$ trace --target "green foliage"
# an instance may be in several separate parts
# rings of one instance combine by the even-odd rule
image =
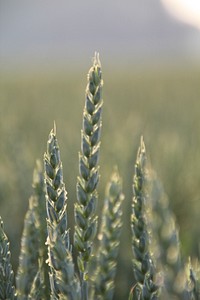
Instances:
[[[99,158],[102,106],[102,79],[101,66],[98,55],[95,54],[93,65],[89,71],[85,97],[85,103],[83,115],[83,127],[81,133],[81,150],[79,156],[79,174],[76,187],[77,201],[74,206],[74,241],[71,242],[68,218],[71,214],[67,193],[63,179],[63,170],[55,125],[49,135],[46,152],[44,156],[44,171],[38,160],[33,175],[33,194],[29,201],[29,206],[25,218],[21,242],[21,250],[15,288],[15,278],[12,270],[8,238],[4,232],[3,223],[0,219],[0,300],[6,299],[65,300],[86,300],[90,299],[107,300],[112,300],[115,296],[116,283],[118,256],[123,239],[121,236],[123,203],[130,206],[128,200],[123,202],[122,180],[116,168],[107,185],[105,200],[101,214],[101,225],[98,229],[96,206],[98,197],[97,188],[99,180]],[[132,206],[128,210],[131,217],[131,233],[125,228],[126,235],[132,246],[132,264],[133,268],[132,287],[126,293],[130,300],[146,300],[167,299],[200,300],[200,277],[198,260],[186,264],[180,250],[180,242],[175,217],[172,212],[168,200],[158,179],[147,163],[146,152],[144,142],[142,138],[136,159],[133,181],[133,193]],[[22,161],[17,164],[18,169],[22,166]],[[109,147],[115,149],[113,144],[109,142]],[[123,276],[127,270],[121,270]],[[97,232],[99,238],[95,240]]]

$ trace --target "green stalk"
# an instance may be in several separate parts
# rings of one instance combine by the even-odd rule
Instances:
[[[107,187],[106,196],[102,213],[102,218],[101,227],[100,231],[99,236],[100,243],[97,255],[97,268],[96,273],[94,277],[95,295],[94,299],[105,300],[109,300],[113,299],[114,289],[114,280],[116,272],[117,260],[118,251],[119,251],[120,236],[122,224],[122,202],[124,198],[122,191],[122,182],[117,170],[115,170],[112,175],[111,179]]]
[[[180,247],[179,234],[176,224],[176,219],[169,206],[169,201],[167,196],[164,191],[162,186],[155,173],[153,171],[150,178],[151,190],[150,194],[152,201],[152,215],[151,215],[153,231],[153,242],[154,240],[153,246],[155,251],[158,264],[164,275],[164,285],[165,287],[162,291],[162,299],[168,299],[170,298],[175,299],[184,299],[184,282],[186,279],[184,272],[184,266],[181,257]]]
[[[132,240],[132,249],[134,258],[133,261],[133,266],[134,278],[137,285],[134,290],[139,290],[140,298],[138,299],[144,300],[157,299],[159,290],[157,285],[155,282],[156,277],[156,273],[152,254],[150,251],[150,237],[148,229],[147,216],[147,203],[146,203],[148,199],[147,195],[146,174],[147,173],[146,166],[146,157],[145,146],[142,138],[139,148],[135,165],[135,172],[133,182],[133,194],[132,211],[131,218]],[[131,300],[132,295],[130,295]]]
[[[39,233],[39,269],[38,273],[40,274],[41,279],[43,283],[43,294],[40,293],[43,300],[49,300],[50,296],[50,291],[49,274],[48,276],[49,271],[49,267],[47,263],[46,263],[48,256],[48,250],[45,244],[46,242],[47,236],[47,232],[46,217],[47,219],[45,200],[45,193],[44,176],[44,172],[42,166],[41,161],[37,160],[33,175],[33,185],[35,201],[36,205],[35,210],[36,222]]]
[[[67,206],[67,195],[63,179],[63,175],[62,164],[60,158],[60,153],[56,135],[55,127],[50,133],[47,145],[47,151],[44,156],[45,174],[46,196],[47,222],[47,229],[48,235],[47,239],[48,251],[48,261],[50,269],[49,273],[51,290],[51,299],[54,300],[59,299],[80,300],[80,292],[79,283],[75,275],[68,229],[67,226],[67,214],[66,210]]]
[[[0,299],[3,300],[7,299],[12,300],[16,299],[14,283],[14,274],[12,269],[11,262],[10,263],[11,256],[9,248],[9,244],[8,239],[4,231],[2,218],[0,216]]]
[[[43,273],[44,279],[44,291],[42,299],[49,299],[49,288],[48,267],[46,263],[47,255],[47,249],[45,243],[47,237],[45,204],[44,183],[43,173],[41,163],[37,160],[33,175],[33,188],[34,192],[29,201],[29,207],[25,217],[23,235],[22,233],[21,249],[18,272],[17,277],[17,283],[18,299],[27,299],[32,287],[34,279],[38,271],[38,266],[40,265],[39,272]]]
[[[101,72],[101,66],[98,55],[96,53],[93,65],[89,71],[88,78],[88,83],[86,89],[86,97],[83,115],[83,126],[81,140],[81,152],[79,156],[79,174],[77,184],[77,202],[75,205],[75,224],[76,222],[74,238],[74,244],[78,252],[77,260],[81,283],[82,295],[83,300],[88,300],[88,282],[89,278],[88,271],[88,264],[92,254],[93,240],[96,235],[97,229],[97,216],[95,215],[95,211],[97,203],[97,192],[96,190],[99,179],[99,170],[98,163],[99,157],[101,122],[101,114],[103,101],[102,98],[102,86],[103,84]]]
[[[33,282],[38,270],[39,248],[39,234],[38,229],[35,224],[36,224],[35,207],[35,198],[32,196],[29,201],[29,208],[26,214],[24,222],[24,227],[21,242],[21,251],[19,259],[19,264],[17,276],[16,280],[17,288],[18,300],[27,300],[32,286]]]

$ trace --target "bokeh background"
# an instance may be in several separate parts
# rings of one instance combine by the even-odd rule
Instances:
[[[176,216],[179,229],[183,256],[197,256],[199,251],[200,183],[200,4],[194,0],[161,0],[146,0],[58,1],[46,0],[24,1],[0,0],[0,183],[0,214],[4,220],[5,230],[11,242],[12,260],[15,271],[17,270],[23,219],[28,206],[28,200],[32,192],[32,175],[36,159],[43,159],[48,134],[55,120],[64,169],[64,177],[68,192],[70,223],[73,231],[73,204],[76,199],[76,179],[78,172],[78,152],[80,148],[80,133],[87,73],[95,51],[99,51],[103,70],[104,86],[104,100],[103,123],[100,166],[101,176],[99,188],[99,216],[103,201],[105,187],[114,165],[118,165],[123,181],[125,198],[124,205],[124,221],[123,236],[117,276],[117,299],[125,299],[132,282],[132,271],[129,257],[131,252],[129,220],[131,204],[134,163],[141,135],[144,136],[149,162],[156,171],[169,198],[170,205]]]

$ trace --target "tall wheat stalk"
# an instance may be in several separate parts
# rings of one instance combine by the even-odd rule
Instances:
[[[42,167],[40,161],[38,160],[35,167],[33,175],[33,189],[34,193],[29,200],[29,207],[25,217],[24,226],[21,243],[21,250],[18,270],[16,282],[17,284],[17,289],[18,299],[27,299],[31,291],[35,276],[36,276],[39,270],[43,279],[43,295],[41,290],[39,295],[42,295],[42,299],[49,299],[49,288],[48,267],[46,263],[47,255],[47,249],[45,246],[47,235],[46,222],[44,186],[44,180]]]
[[[47,222],[47,228],[48,236],[47,240],[48,250],[48,261],[50,269],[49,273],[51,290],[51,299],[54,300],[59,299],[80,300],[80,288],[78,280],[75,275],[74,266],[72,255],[69,235],[69,231],[67,225],[67,214],[66,210],[67,206],[67,195],[63,179],[62,163],[60,157],[60,152],[56,135],[56,130],[54,125],[54,129],[50,133],[47,145],[47,151],[44,156],[45,174],[46,196]]]
[[[176,224],[176,219],[170,208],[169,203],[168,197],[165,193],[161,183],[158,179],[154,171],[152,171],[150,177],[151,193],[152,213],[151,220],[154,236],[153,234],[154,241],[153,243],[155,255],[157,259],[157,263],[162,271],[164,279],[164,288],[161,295],[163,299],[184,299],[184,290],[186,279],[186,275],[184,269],[184,265],[182,260],[180,248],[179,233]]]
[[[77,184],[77,202],[74,210],[76,227],[75,225],[74,244],[78,252],[78,256],[77,260],[81,283],[82,295],[83,300],[88,300],[88,282],[89,278],[88,271],[88,263],[92,255],[92,250],[93,240],[96,235],[97,229],[97,217],[95,213],[97,202],[97,192],[96,190],[99,179],[99,169],[98,165],[100,142],[99,143],[101,127],[101,114],[103,101],[102,98],[102,86],[103,84],[101,72],[101,66],[98,54],[95,54],[93,65],[89,71],[88,76],[88,83],[86,88],[85,105],[83,115],[83,128],[81,134],[81,151],[79,155],[79,174]]]
[[[17,276],[16,280],[17,288],[18,299],[23,300],[27,300],[31,289],[33,282],[38,270],[39,252],[39,234],[38,229],[36,225],[35,206],[35,200],[32,196],[29,201],[29,208],[26,214],[24,222],[24,227],[21,242],[21,251],[19,260],[19,264]]]
[[[38,273],[40,273],[35,276],[40,278],[41,284],[43,288],[43,295],[40,291],[41,298],[44,300],[49,300],[50,296],[49,270],[49,266],[46,262],[48,257],[48,250],[45,244],[46,243],[47,235],[47,227],[46,220],[47,216],[46,211],[45,190],[44,179],[44,172],[41,161],[37,159],[35,168],[33,174],[33,184],[32,184],[34,191],[35,205],[36,203],[35,212],[36,222],[39,233],[39,264],[38,262],[39,269]],[[34,282],[38,282],[39,278],[38,280]]]
[[[134,258],[133,261],[133,267],[134,277],[136,285],[132,290],[130,294],[130,299],[139,299],[143,300],[158,299],[158,293],[159,289],[155,281],[156,279],[156,273],[152,255],[149,244],[150,242],[150,237],[148,228],[147,217],[147,204],[146,202],[148,199],[146,181],[147,170],[146,167],[146,154],[145,147],[142,137],[141,140],[140,147],[139,147],[136,161],[135,166],[135,172],[133,180],[133,192],[132,211],[131,218],[132,240],[132,249]]]

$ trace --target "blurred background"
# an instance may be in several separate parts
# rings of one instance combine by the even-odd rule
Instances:
[[[117,277],[120,299],[125,299],[123,293],[127,294],[132,282],[132,273],[129,256],[126,251],[131,253],[129,221],[131,204],[134,163],[141,135],[144,136],[149,162],[156,171],[163,184],[179,226],[182,253],[185,257],[198,255],[198,248],[200,204],[200,45],[200,5],[198,0],[126,0],[122,2],[118,0],[84,1],[58,1],[46,0],[24,1],[0,0],[0,188],[0,214],[3,218],[6,232],[11,242],[12,259],[15,271],[17,269],[21,235],[23,226],[23,219],[28,206],[28,199],[32,192],[32,174],[36,159],[43,159],[47,138],[55,119],[64,169],[64,177],[68,192],[70,221],[73,229],[73,203],[76,199],[76,179],[78,172],[78,152],[80,148],[80,133],[87,73],[95,51],[100,52],[104,82],[104,100],[103,123],[100,166],[101,178],[99,188],[99,209],[101,209],[106,182],[108,181],[114,165],[118,165],[123,182],[126,199],[124,203],[124,230]]]

